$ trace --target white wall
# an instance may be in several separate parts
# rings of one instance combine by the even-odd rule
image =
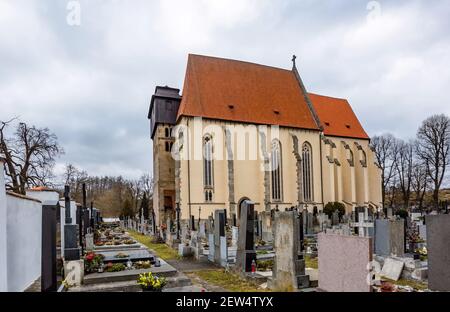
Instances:
[[[41,204],[45,204],[45,202],[50,202],[59,201],[59,196],[58,192],[54,191],[35,191],[29,190],[26,192],[26,196],[32,198],[40,200],[43,203]]]
[[[41,276],[41,258],[42,236],[42,205],[40,201],[22,198],[8,193],[7,196],[7,252],[8,284],[7,291],[23,291]]]

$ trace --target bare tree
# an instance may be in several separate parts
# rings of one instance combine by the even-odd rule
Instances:
[[[429,182],[429,178],[427,172],[426,165],[417,160],[413,163],[412,172],[412,177],[411,175],[412,181],[411,186],[412,190],[415,194],[415,202],[419,210],[423,210],[424,200],[425,195],[428,188]]]
[[[6,161],[7,188],[17,193],[26,194],[26,188],[31,186],[48,185],[49,180],[52,176],[52,169],[54,165],[55,158],[63,153],[62,147],[58,144],[56,135],[50,132],[49,128],[38,128],[34,126],[29,126],[21,121],[17,126],[13,135],[7,137],[6,130],[17,118],[7,121],[0,121],[0,152],[5,155]]]
[[[417,139],[418,143],[417,148],[417,152],[418,156],[426,166],[427,172],[433,186],[433,204],[435,209],[439,209],[439,191],[443,181],[447,167],[450,162],[450,118],[442,114],[440,115],[434,115],[424,120],[417,133]]]
[[[389,186],[396,173],[396,167],[398,148],[398,141],[393,135],[389,134],[384,134],[382,135],[373,137],[371,144],[375,153],[378,165],[380,166],[382,173],[382,178],[381,176],[382,184],[382,198],[383,208],[385,204],[386,194]]]
[[[398,178],[399,187],[402,194],[402,199],[404,208],[408,208],[411,194],[412,174],[414,155],[414,147],[413,143],[409,142],[408,143],[401,140],[399,140],[398,151],[397,158],[396,167]]]

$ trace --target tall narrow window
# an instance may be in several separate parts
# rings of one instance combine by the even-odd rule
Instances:
[[[282,188],[281,165],[281,145],[278,140],[274,140],[272,144],[271,161],[272,194],[272,199],[275,201],[282,201]]]
[[[303,186],[304,200],[305,202],[309,202],[313,201],[313,186],[312,163],[312,149],[310,144],[308,143],[304,143],[302,150],[303,168]]]
[[[204,146],[204,184],[205,188],[212,188],[213,186],[213,149],[212,140],[210,136],[205,136],[203,144]]]

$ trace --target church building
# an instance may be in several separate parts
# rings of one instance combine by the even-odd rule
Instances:
[[[356,116],[347,100],[311,93],[306,90],[293,59],[293,68],[289,70],[235,60],[189,54],[182,96],[179,89],[158,86],[152,98],[148,115],[153,143],[154,181],[153,206],[157,224],[165,224],[168,218],[175,219],[178,206],[181,220],[206,219],[217,209],[226,209],[229,219],[234,215],[239,219],[240,205],[246,199],[253,201],[258,212],[269,212],[274,209],[282,210],[295,206],[312,212],[321,210],[328,202],[342,202],[348,214],[358,207],[381,208],[381,172],[370,145],[370,139]]]

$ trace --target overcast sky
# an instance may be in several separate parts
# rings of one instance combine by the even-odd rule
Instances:
[[[347,98],[370,136],[389,131],[404,139],[413,137],[421,121],[435,112],[450,115],[450,0],[432,1],[292,0],[273,1],[257,0],[226,1],[222,0],[173,1],[123,0],[0,0],[0,121],[19,115],[22,121],[42,127],[50,127],[67,153],[57,161],[56,172],[60,173],[67,162],[98,175],[123,175],[132,179],[152,170],[152,148],[147,117],[149,101],[156,85],[167,85],[182,88],[188,52],[237,59],[284,68],[291,68],[291,58],[294,53],[298,56],[298,67],[308,90],[326,95]],[[77,5],[70,2],[79,2],[81,10],[78,20]]]

